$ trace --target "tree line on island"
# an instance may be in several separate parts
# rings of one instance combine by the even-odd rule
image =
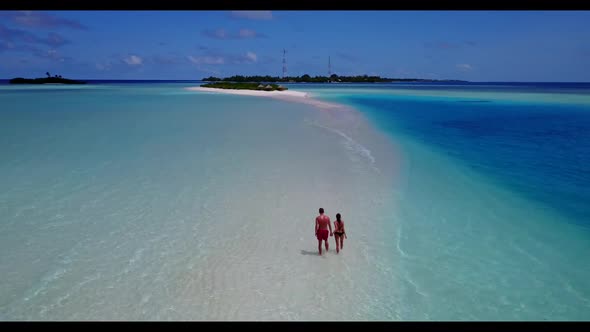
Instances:
[[[64,78],[60,75],[56,75],[52,76],[49,72],[45,72],[47,77],[31,79],[25,78],[20,77],[11,79],[9,82],[11,84],[85,84],[86,82],[75,80]]]
[[[406,78],[383,78],[379,76],[360,75],[356,76],[340,76],[333,74],[330,76],[311,76],[307,74],[300,76],[290,76],[286,77],[270,76],[269,75],[263,76],[258,75],[252,76],[235,75],[230,77],[220,78],[212,76],[202,79],[202,81],[209,82],[235,82],[240,83],[244,82],[265,83],[275,82],[294,83],[330,83],[334,82],[347,83],[376,83],[399,82],[465,82],[467,81],[453,80],[438,80],[428,79]]]
[[[215,82],[209,83],[201,85],[201,87],[210,88],[226,89],[247,90],[275,91],[284,91],[289,89],[281,85],[273,84],[263,84],[255,82],[233,82],[217,81]]]

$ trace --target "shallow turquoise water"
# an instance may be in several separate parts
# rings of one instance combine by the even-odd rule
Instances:
[[[356,233],[347,255],[336,256],[333,246],[327,256],[317,257],[313,219],[321,205],[333,216],[338,210],[347,218],[358,220],[376,204],[391,176],[376,174],[363,148],[340,131],[360,123],[352,115],[334,117],[305,105],[260,98],[199,93],[184,90],[184,84],[89,85],[73,89],[68,87],[28,88],[2,87],[0,94],[0,183],[0,276],[0,312],[5,320],[332,320],[340,313],[334,309],[344,298],[359,304],[342,310],[353,320],[378,318],[372,299],[378,291],[370,284],[371,260],[362,254],[373,251],[366,236],[374,228],[369,224],[351,224],[348,231]],[[328,297],[341,287],[359,290]],[[324,283],[338,273],[346,273],[340,281]],[[355,192],[337,189],[356,187]]]
[[[186,84],[110,84],[75,87],[1,87],[0,94],[0,260],[0,320],[337,320],[428,320],[588,320],[590,309],[590,264],[585,255],[590,249],[588,222],[588,175],[587,96],[577,89],[575,95],[528,89],[525,95],[510,92],[432,89],[299,86],[320,98],[354,106],[358,111],[326,111],[299,104],[252,97],[204,94],[183,90]],[[316,257],[311,223],[320,204],[332,215],[342,211],[349,235],[344,254]]]

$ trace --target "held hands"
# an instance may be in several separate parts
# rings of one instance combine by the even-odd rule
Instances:
[[[333,236],[333,234],[334,233],[330,232],[330,236]]]

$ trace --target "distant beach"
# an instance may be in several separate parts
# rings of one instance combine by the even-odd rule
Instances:
[[[309,93],[300,91],[289,90],[283,91],[272,91],[224,89],[197,87],[190,87],[185,90],[194,91],[230,94],[235,95],[252,96],[274,98],[282,100],[307,104],[324,109],[330,109],[342,107],[346,106],[327,102],[312,98]]]

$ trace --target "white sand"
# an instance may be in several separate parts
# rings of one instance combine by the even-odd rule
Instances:
[[[250,90],[242,90],[196,87],[189,87],[185,90],[195,91],[241,95],[248,96],[267,97],[279,99],[286,101],[302,103],[312,105],[319,108],[326,109],[342,108],[342,105],[335,104],[321,101],[311,98],[307,92],[289,90],[283,91],[272,91]]]
[[[194,268],[175,274],[167,304],[176,310],[161,313],[166,319],[245,320],[351,320],[393,319],[397,314],[384,302],[380,302],[381,286],[373,276],[381,273],[377,266],[384,266],[381,254],[376,252],[371,244],[388,214],[382,211],[391,193],[397,174],[396,154],[388,138],[381,135],[361,113],[345,105],[320,101],[301,91],[267,92],[197,88],[188,88],[196,93],[241,94],[240,100],[221,96],[206,106],[210,114],[223,114],[212,107],[225,108],[223,124],[232,127],[226,132],[209,126],[208,142],[193,151],[200,151],[210,144],[211,153],[199,161],[201,171],[195,174],[190,188],[205,188],[201,196],[188,195],[197,205],[193,216],[186,220],[200,220],[197,237],[189,230],[186,242],[198,245],[197,249],[181,249],[191,254],[190,262]],[[329,238],[330,250],[322,256],[317,256],[317,241],[313,235],[314,220],[318,207],[323,207],[332,219],[338,211],[343,214],[350,235],[343,252],[336,255],[334,237]],[[208,173],[207,182],[201,185],[194,185],[196,177]],[[389,278],[386,285],[395,290],[399,289],[397,278]],[[248,96],[267,97],[267,100],[246,100]],[[306,104],[310,107],[284,103],[283,101]],[[220,144],[213,144],[217,134]]]
[[[200,87],[190,87],[186,89],[189,90],[196,91],[217,92],[233,94],[241,95],[260,96],[266,96],[270,97],[283,96],[298,97],[305,98],[309,95],[307,93],[299,91],[273,91],[251,90],[242,90],[210,88]]]

